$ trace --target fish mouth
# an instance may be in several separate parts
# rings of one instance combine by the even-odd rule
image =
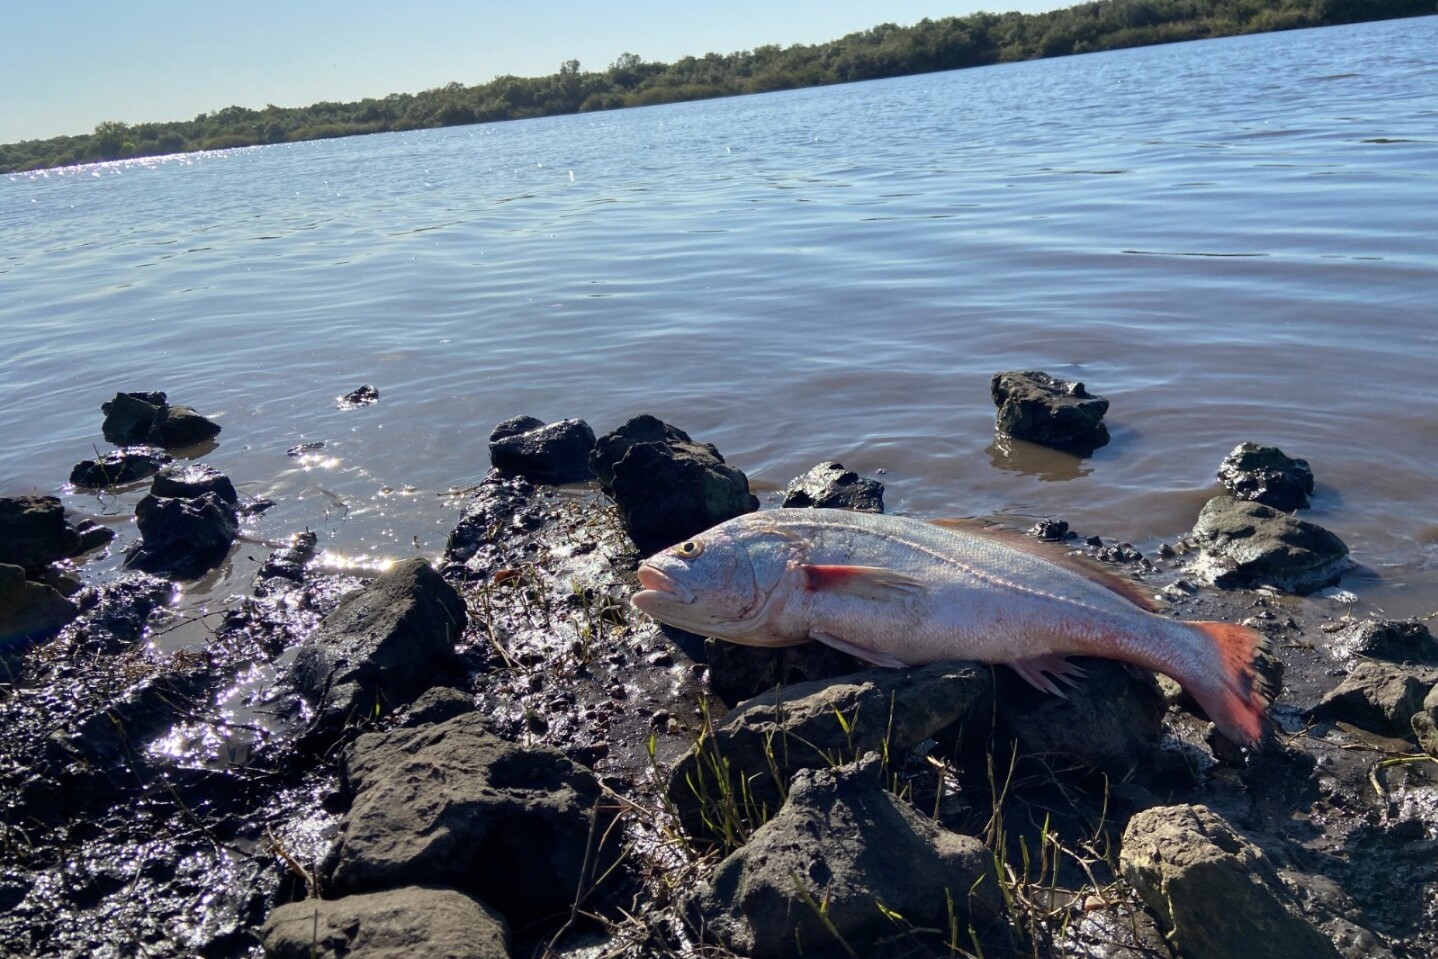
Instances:
[[[694,602],[695,596],[692,591],[657,568],[646,563],[642,563],[638,568],[638,577],[642,590],[636,593],[633,598],[637,605],[652,599],[662,599],[687,605]]]

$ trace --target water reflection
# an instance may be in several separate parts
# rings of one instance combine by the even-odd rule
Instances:
[[[993,467],[1023,476],[1033,476],[1044,482],[1063,482],[1087,476],[1092,472],[1092,466],[1082,457],[1074,453],[1054,449],[997,433],[994,440],[986,449]]]

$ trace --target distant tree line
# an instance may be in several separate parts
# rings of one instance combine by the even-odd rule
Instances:
[[[749,51],[685,57],[671,64],[648,61],[626,52],[604,71],[584,71],[577,60],[566,61],[554,75],[532,78],[501,76],[475,87],[456,83],[414,94],[397,94],[347,103],[323,102],[300,108],[231,106],[187,121],[133,124],[103,121],[92,133],[0,145],[0,173],[117,159],[605,110],[917,74],[998,63],[1204,38],[1438,13],[1438,0],[1097,0],[1042,14],[989,13],[922,21],[906,28],[887,23],[819,45],[761,46]]]

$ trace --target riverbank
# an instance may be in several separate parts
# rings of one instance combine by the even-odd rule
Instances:
[[[1224,936],[1262,933],[1276,955],[1427,956],[1438,943],[1434,914],[1438,779],[1421,718],[1434,713],[1435,643],[1422,624],[1352,621],[1342,592],[1298,597],[1270,587],[1217,589],[1202,582],[1199,540],[1180,539],[1145,554],[1088,529],[1061,542],[1158,593],[1178,617],[1249,623],[1269,637],[1277,680],[1274,742],[1261,751],[1241,750],[1214,734],[1179,691],[1113,663],[1091,662],[1087,681],[1063,700],[1027,689],[1006,670],[956,663],[905,671],[873,670],[825,647],[756,651],[662,630],[629,607],[639,540],[681,538],[710,503],[733,513],[753,506],[743,473],[699,438],[644,417],[597,439],[582,421],[502,423],[490,440],[495,469],[476,484],[438,560],[408,560],[375,575],[323,568],[303,530],[261,564],[254,581],[208,611],[203,641],[167,648],[178,581],[134,571],[92,584],[77,565],[76,618],[51,639],[7,651],[0,703],[3,821],[0,935],[29,955],[364,954],[386,940],[416,952],[459,942],[465,955],[656,956],[693,954],[1046,955],[1219,956]],[[799,503],[879,507],[883,491],[838,467],[810,473]],[[1035,532],[1064,538],[1057,516]],[[254,546],[241,541],[217,569]],[[125,529],[108,549],[132,547]]]

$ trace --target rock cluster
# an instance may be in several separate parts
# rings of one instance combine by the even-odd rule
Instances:
[[[166,392],[118,392],[115,398],[102,404],[104,414],[103,433],[106,441],[119,446],[150,445],[168,449],[194,446],[211,439],[220,433],[222,427],[188,407],[169,404]]]
[[[1088,393],[1082,382],[1063,380],[1038,371],[996,373],[991,379],[990,392],[997,409],[996,426],[1001,434],[1055,448],[1086,455],[1109,442],[1109,434],[1102,421],[1109,407],[1108,399]]]

